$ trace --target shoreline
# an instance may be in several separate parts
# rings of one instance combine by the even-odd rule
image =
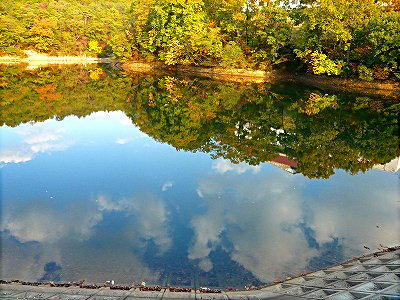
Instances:
[[[231,69],[216,67],[180,66],[171,66],[160,64],[137,62],[122,63],[122,69],[129,74],[144,73],[159,73],[174,72],[206,77],[211,79],[234,82],[274,83],[285,81],[304,84],[318,88],[351,92],[374,96],[381,96],[393,99],[399,99],[400,91],[400,82],[384,81],[373,81],[371,82],[345,78],[331,77],[322,75],[304,74],[293,74],[288,72],[275,70],[269,71],[238,69]]]
[[[242,69],[232,69],[217,67],[186,66],[180,65],[171,66],[157,63],[133,62],[128,62],[121,65],[122,69],[130,74],[141,73],[168,73],[173,72],[185,74],[189,74],[206,77],[211,79],[235,82],[248,82],[261,83],[273,81],[276,77],[275,71],[250,70]]]
[[[385,247],[374,252],[358,256],[332,266],[308,272],[302,273],[295,277],[289,277],[281,281],[275,281],[268,285],[256,287],[251,286],[246,289],[226,289],[190,286],[186,287],[172,287],[167,284],[147,287],[141,284],[122,285],[85,283],[85,281],[75,282],[26,282],[15,279],[9,280],[0,279],[0,290],[3,296],[19,298],[26,293],[32,294],[37,293],[50,297],[55,297],[55,294],[65,294],[71,297],[84,295],[88,298],[95,295],[108,296],[121,300],[135,298],[158,299],[192,299],[198,297],[208,299],[239,299],[245,298],[260,299],[292,299],[303,298],[319,299],[323,296],[335,295],[335,299],[355,299],[347,297],[356,295],[360,298],[377,299],[376,297],[395,297],[399,287],[399,277],[398,273],[400,254],[400,246]]]
[[[27,64],[27,69],[34,69],[40,67],[44,67],[52,65],[86,64],[112,63],[117,63],[117,61],[113,59],[109,58],[102,58],[86,56],[51,56],[44,54],[39,53],[29,50],[23,51],[26,55],[25,57],[15,56],[0,56],[0,65],[10,65]]]
[[[83,55],[81,56],[50,56],[46,54],[39,53],[35,51],[29,50],[24,50],[25,55],[24,57],[20,56],[0,56],[0,64],[17,64],[26,63],[30,65],[33,65],[60,64],[89,63],[106,63],[117,62],[110,58],[101,58]]]
[[[374,96],[382,96],[388,98],[400,100],[400,82],[390,81],[372,81],[372,82],[349,78],[345,78],[331,77],[323,75],[301,74],[288,74],[287,78],[281,78],[281,80],[285,80],[323,89],[341,91],[345,91]]]
[[[216,80],[235,82],[242,83],[246,82],[261,83],[287,82],[299,83],[318,88],[336,91],[343,91],[363,94],[373,96],[381,96],[387,98],[399,100],[400,90],[400,82],[396,81],[362,81],[358,79],[352,79],[326,76],[322,75],[304,74],[295,74],[283,71],[274,70],[270,71],[239,69],[231,69],[218,67],[184,66],[181,65],[171,66],[160,63],[132,62],[122,62],[109,58],[104,58],[81,56],[50,56],[27,50],[27,57],[5,56],[0,57],[0,65],[4,65],[27,64],[27,69],[32,69],[54,65],[83,64],[102,64],[100,63],[119,65],[123,70],[129,74],[148,73],[178,73],[205,77]]]
[[[0,57],[0,64],[19,64],[38,65],[42,65],[44,66],[54,64],[64,64],[91,63],[89,64],[98,63],[111,63],[116,62],[115,60],[108,58],[81,57],[69,57],[63,56],[65,57],[54,57],[50,59],[46,58],[40,59],[41,58],[36,59],[24,58],[8,58]]]

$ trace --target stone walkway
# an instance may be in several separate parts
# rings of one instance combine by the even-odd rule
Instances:
[[[400,299],[400,249],[396,248],[389,251],[378,252],[351,260],[339,265],[302,276],[268,287],[259,290],[215,293],[202,293],[198,290],[189,293],[171,292],[164,288],[159,292],[141,291],[138,287],[126,291],[120,290],[113,290],[108,287],[102,287],[98,289],[88,289],[76,287],[51,287],[47,285],[36,286],[24,285],[20,283],[4,283],[0,285],[0,298],[12,300],[23,299],[77,299],[104,300],[123,299],[127,300],[142,299],[260,299],[290,300],[295,299],[389,299]]]

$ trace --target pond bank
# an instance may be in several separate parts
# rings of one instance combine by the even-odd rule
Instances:
[[[72,64],[87,64],[110,63],[116,63],[116,61],[112,59],[108,58],[102,58],[83,56],[51,56],[30,50],[24,50],[25,55],[24,57],[16,56],[0,56],[0,64],[28,64],[27,68],[32,69],[39,67],[44,67],[49,65]]]
[[[287,72],[274,70],[270,71],[239,69],[230,69],[218,67],[182,66],[170,66],[160,63],[133,62],[123,63],[110,58],[102,58],[82,56],[51,56],[35,52],[30,50],[25,50],[25,57],[7,56],[0,57],[0,65],[27,64],[27,69],[33,69],[53,65],[82,64],[93,64],[106,63],[121,66],[123,70],[130,74],[141,73],[167,73],[174,72],[206,77],[217,80],[236,82],[270,83],[280,81],[289,81],[303,84],[323,89],[330,89],[334,91],[342,91],[358,93],[373,96],[379,96],[394,99],[399,99],[400,91],[400,82],[388,81],[376,81],[370,82],[354,79],[338,78],[320,75],[302,74],[295,74]]]
[[[172,72],[185,73],[207,77],[213,79],[240,82],[254,82],[259,83],[272,81],[275,77],[275,72],[269,72],[258,70],[255,71],[243,69],[231,69],[216,67],[185,66],[179,65],[175,66],[171,66],[163,64],[154,63],[154,64],[139,62],[130,62],[122,64],[122,68],[129,73],[141,73],[164,72]]]
[[[319,75],[305,74],[300,74],[294,75],[281,73],[281,80],[286,80],[295,82],[327,90],[352,92],[362,94],[374,96],[382,96],[388,98],[400,100],[400,83],[391,81],[375,81],[371,82],[354,79],[340,78],[331,77]]]
[[[122,64],[122,68],[129,73],[173,72],[184,73],[206,77],[217,80],[240,82],[251,82],[260,83],[267,82],[288,81],[305,84],[311,86],[324,89],[339,90],[369,95],[381,96],[393,99],[398,99],[400,92],[400,86],[399,82],[383,81],[368,82],[355,79],[349,79],[307,74],[293,74],[288,72],[273,70],[275,71],[269,71],[238,69],[229,69],[217,67],[176,66],[169,66],[162,64],[154,64],[139,62],[130,62]]]

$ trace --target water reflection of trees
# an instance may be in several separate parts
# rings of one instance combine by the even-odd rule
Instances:
[[[400,154],[397,116],[400,109],[399,103],[347,95],[325,95],[319,91],[284,85],[265,85],[228,83],[194,78],[183,78],[170,76],[131,78],[122,73],[105,72],[101,69],[89,70],[82,68],[43,69],[28,72],[17,68],[6,68],[0,76],[2,107],[1,123],[11,126],[30,121],[41,121],[54,117],[61,119],[69,115],[84,116],[96,111],[109,110],[123,110],[141,130],[161,142],[167,143],[180,150],[208,152],[214,158],[222,157],[235,163],[246,162],[253,165],[272,160],[282,153],[298,162],[297,171],[311,178],[329,178],[337,168],[354,173],[367,170],[376,164],[384,164]]]
[[[235,163],[243,161],[253,165],[272,160],[282,153],[298,162],[298,171],[309,177],[318,177],[327,178],[334,173],[335,168],[345,169],[352,173],[366,170],[377,164],[387,163],[399,154],[399,144],[397,115],[400,107],[398,103],[390,103],[384,100],[373,100],[364,97],[326,96],[320,93],[304,90],[300,92],[292,87],[285,87],[292,90],[283,92],[276,88],[265,85],[241,85],[193,79],[189,80],[166,77],[160,79],[145,80],[136,86],[131,117],[141,130],[160,141],[168,143],[178,149],[207,152],[214,157],[222,157]]]
[[[81,67],[49,68],[27,70],[23,67],[11,67],[0,69],[0,104],[1,110],[0,125],[14,126],[31,121],[38,122],[53,118],[60,120],[69,115],[74,115],[81,117],[97,111],[103,111],[126,110],[128,107],[125,102],[129,98],[131,78],[126,76],[120,76],[116,77],[110,76],[101,68],[89,69]]]

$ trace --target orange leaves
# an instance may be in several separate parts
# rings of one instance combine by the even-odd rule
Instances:
[[[40,86],[36,87],[35,90],[39,95],[39,98],[42,100],[52,100],[50,101],[56,100],[60,98],[62,94],[61,92],[56,92],[57,85],[55,84],[47,84],[49,85]]]
[[[38,4],[39,8],[43,9],[47,9],[49,4],[47,3],[40,3]]]
[[[389,0],[385,1],[382,2],[384,2],[386,6],[386,10],[389,11],[391,10],[396,11],[400,11],[400,0]]]
[[[43,18],[45,19],[35,20],[34,23],[33,27],[30,29],[30,33],[35,35],[39,35],[43,37],[50,37],[50,38],[54,36],[53,28],[55,28],[57,24],[57,22],[56,21],[49,18]]]

